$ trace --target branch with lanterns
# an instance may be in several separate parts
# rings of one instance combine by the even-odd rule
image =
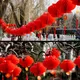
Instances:
[[[9,34],[20,36],[26,34],[30,33],[31,32],[35,32],[33,31],[39,30],[44,28],[48,25],[52,25],[52,23],[54,23],[56,18],[60,18],[64,13],[70,13],[76,6],[77,5],[78,5],[78,7],[80,2],[78,0],[74,1],[76,0],[59,0],[56,4],[52,4],[52,5],[48,7],[48,12],[46,12],[40,16],[40,17],[33,21],[28,23],[29,24],[24,25],[19,28],[16,28],[14,24],[7,25],[1,18],[0,20],[0,24],[6,33],[7,32]],[[64,35],[66,32],[66,25],[64,28]],[[65,15],[64,17],[65,21],[67,18]],[[13,28],[8,27],[10,26],[13,26]],[[78,25],[77,28],[78,30]]]
[[[68,80],[70,79],[68,79],[73,72],[73,71],[77,72],[76,66],[77,66],[79,70],[80,68],[80,60],[79,51],[80,53],[79,48],[80,48],[79,44],[80,44],[79,42],[51,42],[51,44],[49,43],[50,42],[15,42],[17,43],[13,42],[0,42],[0,72],[0,79],[3,80],[37,80],[35,79],[40,80],[46,80],[44,79],[49,80],[52,76],[52,78],[56,78],[56,76],[58,73],[59,72],[60,74],[63,73],[62,75],[64,74],[69,77],[66,79]],[[46,48],[45,44],[49,44],[49,48],[44,51],[43,48]],[[71,60],[68,55],[72,56],[74,57]],[[71,50],[73,50],[74,48],[74,50],[73,54],[70,51]],[[52,44],[53,44],[52,47],[50,47],[50,46]],[[58,46],[57,47],[53,46],[54,45]],[[79,74],[77,73],[77,78]],[[73,56],[74,53],[76,54]],[[62,57],[65,56],[65,58]],[[65,76],[64,78],[66,78]],[[42,47],[43,46],[45,47]]]

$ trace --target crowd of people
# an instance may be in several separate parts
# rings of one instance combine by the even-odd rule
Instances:
[[[77,33],[71,34],[64,34],[64,33],[60,31],[56,31],[56,33],[54,33],[52,27],[50,30],[46,32],[47,31],[43,30],[35,32],[31,32],[31,33],[20,36],[16,36],[4,34],[4,38],[3,36],[2,41],[7,41],[5,40],[10,41],[18,41],[20,39],[22,41],[53,41],[66,40],[79,40],[80,38],[80,31],[79,30],[75,32]]]

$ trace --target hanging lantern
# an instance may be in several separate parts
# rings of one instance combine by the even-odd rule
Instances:
[[[4,62],[5,62],[5,58],[4,57],[0,57],[0,64]]]
[[[74,61],[74,62],[80,69],[80,56],[78,56]]]
[[[60,69],[61,68],[66,72],[68,72],[72,70],[75,66],[75,64],[70,60],[66,60],[68,59],[64,60],[60,65]]]
[[[40,18],[40,19],[43,23],[47,25],[50,25],[56,20],[47,12],[43,14]]]
[[[46,24],[43,23],[40,19],[41,18],[37,19],[34,21],[34,22],[36,26],[35,29],[38,30],[39,30],[46,27]]]
[[[64,36],[66,34],[66,30],[67,30],[65,25],[64,28]]]
[[[15,56],[17,55],[11,54],[7,56],[6,59],[6,60],[10,60],[12,63],[17,64],[19,63],[19,59]]]
[[[30,72],[32,73],[36,76],[40,76],[44,74],[43,73],[47,70],[46,69],[42,63],[40,62],[35,63],[32,67],[31,65]]]
[[[51,5],[48,9],[49,14],[50,13],[52,17],[61,17],[63,13],[62,14],[58,8],[57,8],[56,4]]]
[[[13,72],[13,76],[16,77],[18,77],[19,76],[21,72],[21,68],[17,66],[16,67]]]
[[[72,3],[76,5],[80,6],[80,0],[72,0]]]
[[[5,61],[5,62],[0,64],[0,71],[3,73],[12,73],[13,72],[15,68],[15,64],[14,64],[10,61],[9,60]]]
[[[35,30],[35,26],[34,22],[29,22],[31,23],[27,23],[29,24],[27,25],[30,30],[30,32],[34,32]]]
[[[52,56],[56,56],[58,58],[59,57],[61,52],[56,48],[52,48],[51,53]]]
[[[20,33],[18,34],[22,35],[26,34],[26,25],[21,26],[23,27],[18,28],[18,29]]]
[[[24,60],[21,58],[20,59],[20,65],[25,68],[31,66],[33,64],[31,63],[35,63],[34,62],[33,58],[28,55],[28,56],[25,57]]]
[[[67,20],[67,15],[64,15],[63,18],[65,20]]]
[[[60,60],[58,59],[54,56],[48,56],[48,58],[47,56],[43,62],[44,66],[49,70],[56,69],[60,63]]]
[[[56,4],[58,9],[63,13],[70,13],[71,11],[72,10],[77,6],[73,4],[71,0],[60,0],[60,2],[59,0],[57,4]]]

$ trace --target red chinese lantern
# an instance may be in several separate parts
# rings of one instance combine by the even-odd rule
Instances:
[[[32,67],[31,65],[30,72],[32,73],[36,76],[41,76],[46,70],[46,69],[42,63],[40,62],[35,63]]]
[[[29,24],[27,25],[30,31],[30,32],[34,32],[35,30],[35,26],[34,22],[29,22],[31,23],[27,23]]]
[[[67,20],[67,15],[64,15],[63,18],[65,20]]]
[[[72,0],[73,4],[78,5],[79,7],[80,3],[80,0]]]
[[[43,23],[47,25],[50,25],[56,20],[47,12],[43,14],[40,18],[40,19]]]
[[[15,56],[17,55],[11,54],[7,56],[6,59],[6,60],[10,60],[12,63],[17,64],[19,63],[19,59]]]
[[[57,5],[57,9],[58,9],[63,13],[70,13],[71,11],[72,10],[77,6],[73,4],[71,0],[61,0],[59,1],[58,1]]]
[[[3,30],[4,29],[8,26],[7,25],[4,21],[1,25]]]
[[[80,69],[80,56],[78,56],[74,61],[74,62]]]
[[[57,17],[61,17],[62,16],[62,12],[59,12],[61,11],[57,8],[56,4],[51,5],[48,9],[48,12],[52,15],[50,16]]]
[[[53,56],[56,56],[58,58],[59,57],[61,52],[56,48],[53,48],[51,52],[52,57]]]
[[[27,67],[32,65],[33,62],[34,64],[34,62],[33,58],[28,55],[27,55],[24,60],[26,68]]]
[[[12,73],[13,72],[15,68],[15,63],[14,65],[11,61],[7,60],[6,62],[0,64],[0,71],[3,73]]]
[[[61,68],[66,72],[68,72],[72,70],[75,66],[75,64],[70,60],[66,60],[68,59],[64,60],[60,65],[60,69]]]
[[[36,26],[35,29],[35,30],[39,30],[46,27],[46,23],[45,25],[40,19],[39,17],[38,20],[37,18],[34,22]]]
[[[19,76],[19,75],[21,72],[21,68],[17,66],[16,67],[13,72],[13,76],[15,77]]]
[[[23,35],[26,33],[26,25],[24,25],[18,29],[20,33],[18,34]]]
[[[33,58],[28,55],[29,56],[26,56],[24,60],[21,58],[20,59],[20,65],[25,68],[31,66],[33,64],[31,63],[35,63],[34,62]]]
[[[43,62],[44,66],[49,70],[56,69],[60,63],[60,60],[58,59],[54,56],[48,56],[48,58],[47,56]]]
[[[4,62],[5,62],[5,58],[4,57],[0,57],[0,64]]]

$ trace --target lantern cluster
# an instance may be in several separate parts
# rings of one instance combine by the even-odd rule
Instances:
[[[19,28],[14,28],[16,27],[12,28],[8,27],[11,26],[17,26],[15,25],[6,24],[1,18],[0,21],[0,25],[4,28],[5,32],[9,33],[7,34],[18,35],[16,36],[27,34],[31,32],[33,32],[37,30],[43,29],[44,28],[48,25],[50,25],[56,20],[47,12],[45,13],[41,16],[35,20],[31,22],[26,25],[23,25]]]
[[[49,73],[54,74],[55,74],[53,71],[53,70],[58,69],[56,68],[60,66],[60,68],[64,70],[66,73],[71,71],[75,66],[76,64],[80,69],[80,56],[77,57],[74,61],[73,63],[71,60],[66,59],[64,60],[60,63],[60,60],[58,59],[60,55],[60,51],[56,48],[52,48],[52,49],[47,51],[47,55],[48,54],[44,59],[42,62],[34,62],[34,59],[30,56],[28,55],[23,58],[19,58],[15,55],[14,54],[10,54],[5,57],[0,57],[0,74],[1,72],[4,76],[5,75],[6,78],[9,78],[11,75],[13,78],[13,80],[19,76],[22,70],[28,71],[29,68],[30,73],[34,74],[33,75],[38,77],[39,79],[40,77],[41,76],[48,70],[52,70],[52,72]],[[26,78],[27,80],[28,78],[28,74]],[[49,55],[48,53],[49,51]]]
[[[77,6],[75,5],[80,5],[80,1],[78,0],[59,0],[56,4],[52,4],[52,5],[48,7],[48,12],[43,13],[40,17],[33,21],[25,25],[23,25],[19,28],[15,28],[16,25],[12,24],[8,24],[8,26],[1,18],[0,20],[0,24],[5,31],[6,32],[9,34],[20,36],[21,35],[27,34],[31,32],[33,32],[37,30],[43,29],[44,28],[48,25],[53,25],[51,24],[55,22],[55,18],[58,17],[59,18],[60,17],[65,13],[69,13]],[[9,26],[14,26],[14,28],[10,28]]]
[[[14,77],[18,77],[21,71],[21,68],[17,65],[19,64],[19,60],[15,55],[11,54],[5,57],[0,57],[0,71],[3,75],[4,73],[6,77],[9,78],[10,76]]]

